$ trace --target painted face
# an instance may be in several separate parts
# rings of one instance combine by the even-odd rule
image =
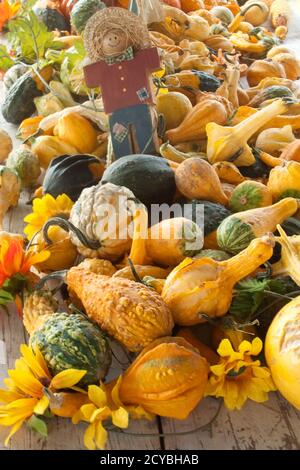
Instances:
[[[104,55],[108,57],[118,55],[125,51],[129,47],[127,35],[123,31],[119,29],[113,29],[106,34],[103,39],[102,48]]]

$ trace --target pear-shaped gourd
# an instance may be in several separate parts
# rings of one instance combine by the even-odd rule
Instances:
[[[223,190],[218,176],[214,168],[206,161],[200,158],[194,157],[195,158],[190,158],[180,164],[175,173],[176,185],[180,193],[189,199],[196,199],[207,200],[225,205],[227,204],[228,200]]]

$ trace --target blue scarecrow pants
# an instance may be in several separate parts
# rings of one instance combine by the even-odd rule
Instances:
[[[142,104],[115,111],[109,117],[109,122],[113,148],[115,157],[117,159],[128,155],[141,153],[148,154],[152,154],[156,152],[155,137],[155,133],[153,126],[150,107],[146,104]]]

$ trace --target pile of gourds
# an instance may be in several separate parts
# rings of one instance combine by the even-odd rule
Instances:
[[[162,72],[152,77],[156,93],[156,112],[164,118],[165,130],[161,138],[160,155],[130,155],[114,162],[106,160],[109,136],[106,116],[101,110],[101,93],[96,101],[76,94],[59,80],[60,65],[58,60],[40,70],[9,70],[4,78],[7,90],[2,109],[5,119],[19,125],[19,135],[23,142],[19,148],[13,150],[10,137],[1,130],[1,168],[0,210],[2,220],[9,207],[16,205],[22,188],[37,188],[32,214],[24,220],[29,224],[25,230],[31,250],[36,253],[48,248],[51,257],[36,267],[41,276],[58,270],[68,288],[68,302],[76,306],[73,315],[58,313],[55,298],[39,283],[25,295],[23,320],[33,345],[38,345],[53,373],[59,373],[70,365],[76,369],[87,369],[88,373],[81,385],[85,387],[105,378],[112,359],[105,334],[138,356],[124,375],[120,395],[127,405],[142,405],[147,412],[180,419],[186,418],[203,397],[209,374],[209,365],[219,361],[215,351],[221,339],[229,338],[236,348],[254,332],[264,337],[266,333],[241,319],[237,324],[229,314],[240,280],[289,279],[296,293],[300,284],[299,202],[300,198],[300,95],[296,80],[300,75],[300,59],[281,43],[288,33],[289,10],[286,0],[250,0],[245,3],[232,0],[165,0],[165,21],[149,26],[152,42],[160,51]],[[265,355],[275,383],[282,395],[299,409],[299,369],[300,301],[298,297],[268,321]],[[79,34],[85,19],[101,2],[69,1],[46,6],[58,10]],[[164,216],[153,224],[149,210],[156,204],[168,204],[181,209],[177,216]],[[63,193],[68,196],[69,205],[64,214],[50,208]],[[47,203],[42,225],[36,233],[29,227],[37,218],[38,208]],[[114,235],[107,229],[110,213],[107,206],[119,216]],[[201,325],[209,323],[213,340],[202,342]],[[78,38],[74,35],[61,38],[70,50]],[[60,338],[61,331],[68,331],[70,338]],[[144,378],[144,367],[154,380]],[[70,350],[81,351],[70,359]],[[83,319],[78,309],[87,314]],[[31,116],[37,108],[38,116]]]

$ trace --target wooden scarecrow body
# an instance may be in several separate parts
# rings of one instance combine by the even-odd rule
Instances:
[[[85,78],[87,86],[91,88],[101,87],[103,101],[105,111],[109,116],[110,128],[114,153],[117,159],[126,155],[140,153],[155,153],[158,149],[158,141],[156,131],[156,124],[153,120],[153,115],[152,111],[153,99],[150,81],[151,73],[160,69],[160,60],[157,48],[147,48],[135,52],[133,59],[117,61],[111,65],[104,60],[92,64],[85,67]]]

